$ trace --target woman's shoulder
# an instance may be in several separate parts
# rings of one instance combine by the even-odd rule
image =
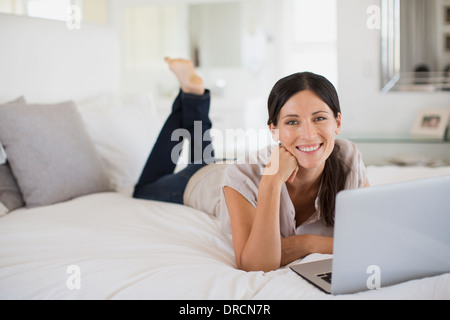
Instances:
[[[359,150],[354,142],[344,139],[337,139],[336,138],[335,143],[338,147],[338,157],[348,165],[360,160],[362,158]]]
[[[265,168],[270,159],[272,150],[272,146],[267,146],[254,151],[246,152],[245,151],[245,155],[240,156],[235,159],[231,161],[225,162],[230,165],[226,168],[229,170],[233,170],[233,169],[245,172],[254,172],[255,170],[259,172],[261,168]]]
[[[232,161],[227,161],[227,165],[224,171],[223,181],[230,183],[238,183],[242,182],[251,183],[258,186],[262,176],[265,168],[270,159],[271,154],[272,146],[267,146],[254,151],[248,153]]]
[[[335,143],[339,147],[338,152],[338,157],[345,165],[349,169],[347,180],[347,189],[355,188],[363,186],[366,180],[366,169],[364,164],[362,155],[355,143],[351,141],[344,139],[336,139]]]
[[[349,140],[345,139],[336,139],[335,142],[335,144],[339,146],[342,150],[346,152],[350,151],[357,150],[356,144],[353,142]]]

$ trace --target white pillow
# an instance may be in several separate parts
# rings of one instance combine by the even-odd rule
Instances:
[[[102,95],[93,99],[77,102],[78,108],[86,124],[87,130],[103,160],[114,188],[118,190],[128,189],[136,184],[162,126],[157,114],[156,108],[150,96],[138,96],[133,100],[128,99],[127,103],[107,95]]]

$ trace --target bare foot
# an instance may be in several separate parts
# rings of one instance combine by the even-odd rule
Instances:
[[[180,82],[181,90],[186,93],[196,94],[199,95],[203,95],[205,90],[203,79],[197,75],[195,68],[192,62],[188,60],[182,59],[175,59],[165,58],[165,60],[168,64],[170,69],[176,76]]]

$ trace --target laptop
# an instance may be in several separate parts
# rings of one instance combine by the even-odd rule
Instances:
[[[337,194],[336,203],[333,258],[295,265],[290,267],[296,273],[325,292],[333,294],[349,294],[374,289],[378,289],[410,280],[450,273],[450,175],[412,181],[352,190],[346,190]]]

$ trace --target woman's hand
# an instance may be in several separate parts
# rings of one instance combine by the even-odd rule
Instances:
[[[304,235],[298,235],[285,238],[281,240],[282,247],[282,251],[281,266],[284,266],[298,259],[303,258],[308,255],[314,253],[329,254],[333,254],[333,238],[314,235],[310,234]]]
[[[281,146],[275,146],[272,151],[271,158],[264,172],[264,176],[271,176],[278,177],[282,183],[288,182],[292,183],[294,180],[299,168],[297,160],[285,147]]]

